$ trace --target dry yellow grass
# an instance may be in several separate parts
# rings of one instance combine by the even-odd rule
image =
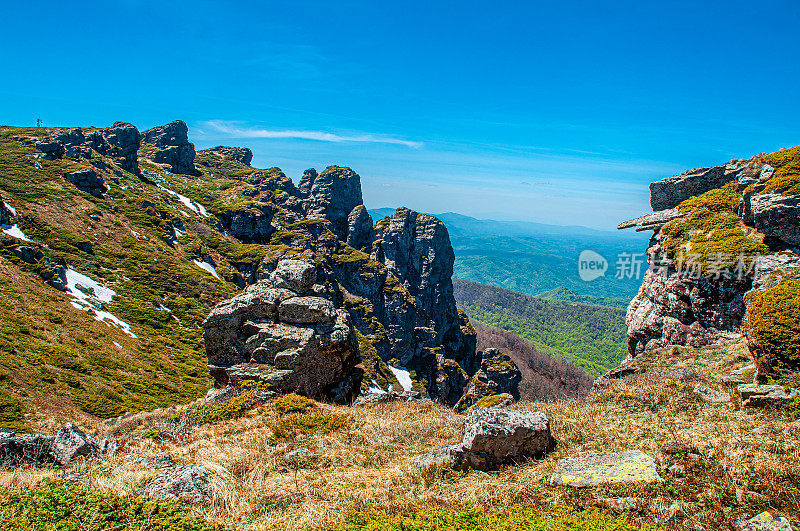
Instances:
[[[736,344],[723,351],[662,350],[642,360],[647,372],[608,385],[584,399],[550,403],[521,403],[518,408],[545,411],[559,445],[547,458],[492,472],[421,471],[408,461],[416,455],[456,442],[460,438],[462,417],[441,406],[428,403],[390,403],[369,408],[317,405],[318,409],[352,417],[353,422],[341,431],[273,442],[270,426],[279,416],[269,404],[238,419],[194,428],[182,442],[135,438],[142,429],[135,426],[168,413],[143,415],[127,421],[127,427],[97,426],[98,431],[123,433],[124,448],[110,461],[79,464],[97,489],[119,493],[136,492],[146,478],[155,473],[134,464],[135,457],[168,450],[178,463],[204,465],[213,473],[214,504],[195,507],[196,513],[235,529],[317,529],[333,525],[350,513],[378,508],[402,512],[421,507],[450,507],[464,504],[495,511],[522,504],[546,509],[557,504],[579,508],[608,507],[607,498],[629,496],[637,498],[638,509],[632,516],[643,522],[661,522],[674,529],[721,528],[766,509],[789,516],[797,525],[800,514],[800,424],[776,412],[742,410],[737,400],[722,404],[705,403],[691,392],[697,381],[724,390],[718,375],[744,363]],[[637,448],[654,457],[661,467],[677,463],[687,466],[686,479],[666,477],[664,484],[575,490],[547,484],[558,458],[594,452],[610,452]],[[0,486],[30,485],[62,472],[35,469],[0,472]],[[315,455],[302,463],[285,459],[285,452],[306,445]],[[737,498],[736,489],[758,492]]]

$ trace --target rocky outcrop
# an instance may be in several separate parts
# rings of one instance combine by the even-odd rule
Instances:
[[[31,434],[17,435],[12,431],[0,430],[0,466],[14,468],[25,465],[55,464],[66,467],[79,458],[99,458],[111,455],[118,449],[119,445],[106,439],[98,442],[79,428],[71,424],[66,424],[58,432],[55,437],[38,434]]]
[[[359,175],[349,168],[330,166],[318,175],[312,171],[307,171],[304,175],[305,181],[301,181],[300,191],[309,190],[305,205],[305,213],[307,218],[323,218],[331,223],[333,232],[342,242],[347,239],[349,226],[348,218],[352,210],[363,203]]]
[[[794,246],[800,245],[800,196],[785,196],[773,193],[748,195],[744,198],[747,204],[743,216],[751,216],[754,227],[760,232],[770,237]]]
[[[76,186],[78,189],[96,197],[102,197],[108,190],[104,178],[95,171],[90,169],[80,170],[64,174],[64,178]]]
[[[532,458],[542,457],[555,447],[555,440],[552,436],[548,419],[544,413],[519,411],[499,408],[479,408],[467,415],[464,422],[464,432],[460,443],[418,457],[413,461],[421,468],[446,465],[458,469],[494,470],[504,465],[520,463]]]
[[[142,133],[142,142],[156,147],[145,154],[148,159],[155,163],[168,165],[173,173],[195,175],[199,173],[194,165],[195,151],[194,145],[188,141],[188,128],[184,121],[177,120],[168,124],[147,130]]]
[[[763,192],[775,169],[761,157],[693,171],[659,181],[650,185],[652,206],[655,212],[620,224],[619,229],[634,227],[638,230],[654,230],[646,255],[651,266],[645,273],[639,292],[629,305],[626,317],[629,355],[633,357],[644,351],[674,345],[700,347],[741,333],[749,302],[746,294],[779,283],[787,269],[800,265],[800,257],[788,251],[789,247],[800,243],[800,204],[797,197]],[[751,231],[753,240],[763,239],[775,253],[749,256],[753,264],[734,266],[716,272],[707,265],[703,271],[680,269],[678,256],[666,246],[667,236],[662,231],[665,225],[674,220],[679,223],[691,222],[695,216],[707,215],[708,210],[701,208],[695,213],[691,206],[677,207],[684,200],[724,186],[732,182],[742,197],[734,212],[741,220],[743,232]],[[738,249],[718,244],[720,251],[729,254],[729,261],[735,261]],[[681,248],[687,256],[697,251],[685,243]],[[731,191],[729,186],[721,197],[729,197]],[[712,260],[715,256],[709,252],[706,261]]]
[[[141,137],[137,128],[131,124],[122,122],[115,122],[113,126],[107,129],[93,130],[87,132],[80,128],[64,129],[57,129],[48,137],[37,141],[33,144],[37,150],[43,153],[44,157],[51,160],[66,156],[73,159],[91,159],[93,151],[102,156],[114,157],[122,169],[136,175],[140,173],[138,163],[138,152],[140,145]]]
[[[714,167],[697,169],[678,175],[666,178],[650,184],[650,203],[654,212],[671,209],[677,206],[685,200],[722,186],[731,181],[746,180],[759,174],[762,165],[751,159],[747,161],[736,162]]]
[[[151,497],[172,500],[179,500],[194,503],[209,503],[212,499],[212,488],[208,471],[204,466],[178,466],[163,469],[154,477],[147,482],[143,493]]]
[[[777,408],[787,408],[798,395],[798,391],[794,389],[786,390],[783,386],[777,385],[761,385],[754,383],[745,384],[739,385],[737,389],[742,398],[742,407],[762,408],[760,407]]]
[[[307,396],[345,400],[348,396],[335,396],[337,387],[351,376],[359,360],[357,343],[348,313],[335,307],[331,301],[308,293],[316,277],[315,265],[311,263],[287,260],[279,263],[271,279],[265,279],[246,289],[237,297],[219,304],[203,324],[205,341],[210,371],[217,387],[235,385],[249,379],[268,384],[269,389],[280,392],[296,392]]]
[[[364,205],[358,205],[352,210],[348,216],[348,227],[346,243],[355,249],[362,249],[372,241],[372,236],[373,220],[371,216]]]
[[[249,166],[251,163],[253,156],[252,151],[248,148],[221,146],[217,146],[209,150],[220,154],[224,157],[242,164]]]
[[[519,400],[519,385],[522,379],[522,374],[509,356],[494,348],[488,348],[484,351],[478,353],[480,360],[480,366],[468,383],[455,407],[456,411],[464,411],[476,404],[486,397],[497,396],[505,394],[510,396],[515,400]]]

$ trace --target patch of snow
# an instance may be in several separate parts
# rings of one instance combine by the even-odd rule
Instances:
[[[94,290],[94,298],[105,303],[111,302],[116,294],[114,290],[106,287],[92,279],[70,268],[66,270],[67,288],[72,296],[81,300],[87,300],[91,295],[76,287],[79,285],[90,290]]]
[[[174,227],[174,231],[177,239],[178,238],[185,236],[186,232],[186,231],[181,229],[177,227]]]
[[[201,204],[193,202],[191,199],[172,190],[167,188],[162,185],[157,185],[160,189],[170,194],[175,196],[188,208],[204,217],[208,217],[207,211]]]
[[[2,228],[2,232],[9,236],[28,242],[32,241],[19,229],[18,224],[12,225],[4,225],[0,226]]]
[[[221,280],[214,266],[207,262],[201,261],[196,259],[192,262],[200,268],[208,272],[216,278]]]
[[[109,326],[116,326],[132,338],[138,338],[131,330],[130,325],[102,308],[103,304],[112,302],[116,292],[94,280],[72,269],[66,269],[67,288],[68,294],[75,299],[71,302],[74,308],[89,312],[97,321],[103,322]]]
[[[382,389],[378,383],[373,379],[372,381],[371,379],[372,386],[367,389],[367,392],[377,394],[386,394],[387,392],[388,391]]]
[[[138,240],[140,239],[140,234],[138,232],[131,230],[131,234]]]
[[[391,365],[387,365],[405,391],[409,391],[413,389],[413,383],[409,371],[404,368],[400,367],[392,367]]]
[[[123,349],[122,345],[115,341],[111,342],[117,347],[120,349]]]
[[[12,216],[16,216],[17,214],[16,209],[8,204],[9,203],[3,203],[5,207],[5,208],[11,212]]]

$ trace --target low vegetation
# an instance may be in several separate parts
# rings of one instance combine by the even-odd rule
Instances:
[[[744,329],[749,338],[757,345],[757,350],[762,357],[762,363],[777,373],[789,374],[800,371],[800,280],[791,279],[765,290],[752,293],[749,297],[750,304],[744,325]]]

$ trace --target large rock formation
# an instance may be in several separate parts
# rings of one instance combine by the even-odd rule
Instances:
[[[199,171],[194,167],[195,149],[193,144],[188,141],[188,128],[184,121],[177,120],[168,124],[147,130],[142,133],[142,141],[157,148],[147,152],[146,157],[156,163],[169,165],[171,171],[178,174],[197,175]]]
[[[762,301],[758,295],[800,275],[800,255],[792,248],[800,243],[800,195],[795,193],[792,178],[799,148],[792,149],[678,175],[650,184],[651,204],[655,212],[623,223],[618,227],[655,231],[646,254],[650,265],[639,292],[629,305],[627,315],[629,356],[634,357],[644,351],[674,345],[702,346],[747,333],[754,356],[758,361],[757,380],[780,377],[781,370],[799,370],[794,345],[784,345],[783,352],[766,352],[771,349],[759,343],[758,330],[776,330],[746,320],[754,301],[761,301],[760,315],[768,312],[773,303]],[[788,300],[799,297],[793,288],[774,296],[783,304],[795,304]]]
[[[360,177],[352,169],[332,166],[320,173],[308,169],[297,187],[278,170],[264,170],[251,173],[241,178],[252,188],[248,195],[266,194],[270,200],[220,214],[222,225],[239,240],[250,243],[268,243],[276,235],[284,234],[291,239],[291,251],[315,262],[317,283],[313,290],[327,302],[304,298],[296,309],[291,301],[286,301],[276,321],[286,325],[307,324],[294,322],[296,311],[310,318],[313,312],[346,312],[355,328],[374,352],[364,363],[388,373],[387,363],[394,359],[397,364],[415,372],[419,383],[426,387],[431,398],[453,405],[460,399],[465,387],[481,365],[475,354],[475,334],[464,315],[457,312],[451,280],[454,257],[446,227],[434,217],[416,213],[404,208],[373,226],[371,217],[362,203]],[[209,329],[206,334],[212,368],[220,385],[228,377],[239,378],[238,373],[251,367],[229,367],[253,362],[249,352],[232,355],[229,347],[222,355],[214,332]],[[282,261],[270,258],[249,274],[250,278],[275,280],[275,273],[284,267]],[[235,334],[256,333],[249,329]],[[236,322],[228,330],[239,330]],[[341,372],[331,371],[338,378]]]
[[[60,158],[65,156],[72,159],[91,159],[93,152],[105,156],[114,157],[122,169],[134,174],[139,175],[138,156],[138,150],[140,146],[141,137],[137,128],[131,124],[122,122],[115,122],[111,128],[93,130],[86,132],[81,128],[59,129],[54,130],[50,136],[34,142],[35,148],[44,154],[45,158],[52,159]]]
[[[255,380],[267,384],[270,390],[281,392],[295,392],[308,396],[344,400],[349,398],[350,392],[342,392],[341,383],[351,381],[348,391],[352,389],[358,378],[354,370],[359,360],[357,342],[348,313],[335,307],[330,300],[315,295],[311,290],[316,279],[316,266],[312,263],[295,260],[280,261],[271,279],[264,279],[246,289],[233,299],[219,303],[203,324],[206,348],[210,371],[215,380],[216,386],[235,385],[246,380]]]
[[[480,402],[482,398],[497,395],[509,395],[515,400],[519,400],[519,385],[522,380],[522,374],[509,356],[494,348],[488,348],[484,351],[477,354],[480,359],[479,368],[474,374],[465,388],[462,396],[455,406],[456,410],[463,411]]]

